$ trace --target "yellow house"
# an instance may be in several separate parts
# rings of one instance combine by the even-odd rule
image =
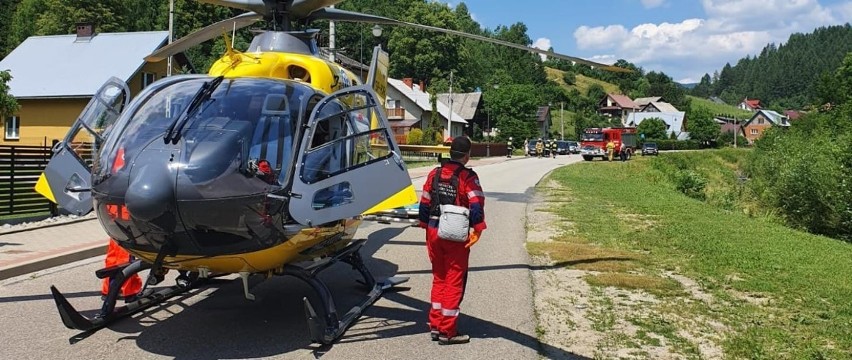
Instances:
[[[0,145],[50,145],[54,139],[61,140],[77,117],[98,89],[112,76],[126,81],[131,92],[131,97],[156,80],[166,76],[168,62],[150,63],[144,61],[144,57],[167,43],[169,33],[165,31],[122,33],[94,33],[92,25],[78,24],[77,34],[29,37],[0,62],[0,70],[8,70],[13,78],[9,83],[11,95],[15,97],[20,106],[19,112],[3,119],[3,129]],[[173,64],[173,72],[177,73],[182,67],[189,67],[184,56],[178,56]]]

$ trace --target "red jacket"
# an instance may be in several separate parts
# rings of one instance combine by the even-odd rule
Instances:
[[[486,229],[484,210],[485,198],[477,175],[472,169],[466,168],[459,173],[459,188],[457,194],[457,204],[470,209],[470,226],[477,232],[481,232]],[[430,215],[431,205],[431,194],[433,179],[439,169],[443,169],[440,176],[441,181],[445,182],[449,181],[454,171],[460,166],[465,166],[460,163],[455,161],[448,161],[444,166],[433,169],[429,174],[424,184],[419,205],[419,211],[420,227],[424,228],[429,227],[437,228],[438,217]]]

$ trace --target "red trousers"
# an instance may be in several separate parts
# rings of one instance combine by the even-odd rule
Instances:
[[[437,235],[437,228],[427,227],[427,245],[428,253],[432,266],[433,281],[431,295],[431,308],[429,312],[429,325],[432,330],[436,330],[449,337],[457,336],[457,320],[460,313],[459,306],[463,298],[467,277],[470,249],[465,247],[465,243],[439,239]]]
[[[112,239],[110,239],[105,260],[105,267],[108,267],[127,263],[131,261],[131,254],[122,248]],[[120,296],[127,297],[135,295],[142,290],[142,281],[138,274],[135,274],[126,280],[121,289]],[[102,295],[108,295],[110,278],[104,278],[102,281]]]

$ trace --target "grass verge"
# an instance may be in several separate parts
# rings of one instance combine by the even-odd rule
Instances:
[[[852,347],[852,268],[852,245],[839,241],[786,228],[769,217],[756,217],[747,211],[734,211],[711,195],[706,202],[687,197],[676,189],[671,171],[682,170],[681,162],[692,162],[710,178],[706,192],[736,176],[735,166],[729,166],[736,156],[711,152],[689,153],[689,158],[669,161],[663,157],[681,155],[665,154],[658,159],[637,158],[627,163],[582,163],[557,170],[550,176],[572,195],[571,202],[553,202],[553,211],[572,225],[571,236],[545,243],[529,244],[531,253],[547,254],[560,266],[589,266],[603,273],[585,278],[592,285],[644,290],[679,301],[691,296],[663,274],[677,272],[695,280],[702,291],[712,295],[707,305],[661,307],[659,311],[684,312],[681,317],[704,317],[724,325],[725,333],[719,336],[726,357],[738,358],[797,359],[806,358],[849,358]],[[643,328],[644,333],[653,332],[676,343],[680,341],[669,325],[682,327],[686,325],[637,320],[633,323]],[[690,345],[680,344],[687,353],[694,352]]]

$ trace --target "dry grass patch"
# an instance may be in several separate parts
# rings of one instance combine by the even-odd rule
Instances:
[[[658,223],[654,216],[650,215],[641,214],[623,213],[617,213],[616,216],[620,221],[624,225],[632,231],[635,232],[640,232],[650,230],[654,228]]]
[[[590,285],[604,287],[614,287],[626,289],[643,290],[656,295],[674,295],[682,293],[682,289],[679,283],[671,279],[636,274],[614,273],[603,273],[599,274],[586,276],[585,279]]]
[[[630,252],[604,248],[596,245],[559,242],[549,242],[547,243],[527,243],[528,250],[531,255],[538,256],[547,256],[555,266],[568,267],[580,270],[607,272],[624,272],[637,268],[637,262],[641,261],[642,255]]]

